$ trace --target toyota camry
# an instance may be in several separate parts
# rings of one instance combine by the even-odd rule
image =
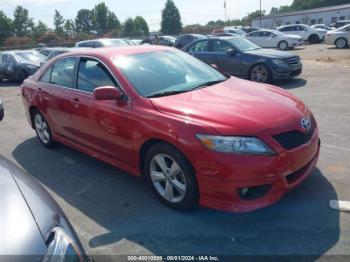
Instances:
[[[316,121],[312,113],[304,103],[288,92],[270,85],[256,83],[224,75],[210,66],[179,50],[158,46],[130,46],[73,52],[56,57],[23,83],[22,95],[26,113],[30,124],[36,132],[39,141],[48,148],[59,142],[116,166],[134,175],[144,177],[157,197],[168,206],[179,209],[186,209],[198,205],[226,211],[243,212],[258,209],[275,203],[288,191],[302,183],[312,172],[318,159],[320,146]]]

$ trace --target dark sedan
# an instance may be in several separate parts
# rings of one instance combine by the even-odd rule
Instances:
[[[299,56],[290,53],[267,49],[262,49],[248,40],[242,37],[216,37],[218,38],[213,38],[196,41],[186,46],[182,50],[211,65],[215,65],[219,71],[227,74],[252,80],[252,81],[265,83],[275,80],[294,78],[302,73],[302,65]]]
[[[35,73],[40,67],[40,63],[44,61],[46,57],[35,50],[29,50],[25,51],[8,51],[0,53],[0,80],[6,79],[13,80],[21,82],[29,76]]]
[[[198,34],[185,34],[178,37],[175,42],[175,47],[180,49],[189,44],[197,40],[203,39],[207,38],[205,36]]]
[[[75,232],[63,212],[54,200],[47,192],[34,178],[27,174],[11,162],[0,156],[0,244],[0,257],[4,259],[0,261],[40,261],[53,262],[74,261],[78,262],[89,261],[89,257],[86,254]],[[2,102],[0,100],[0,122],[4,116]],[[14,256],[13,258],[6,256]]]

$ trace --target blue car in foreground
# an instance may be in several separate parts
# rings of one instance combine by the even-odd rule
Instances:
[[[302,64],[299,56],[289,52],[285,52],[269,49],[265,49],[261,48],[250,41],[243,37],[215,37],[196,41],[184,47],[182,50],[190,54],[208,64],[213,65],[220,71],[223,73],[239,77],[249,79],[256,82],[267,83],[275,80],[288,79],[296,77],[302,73]]]

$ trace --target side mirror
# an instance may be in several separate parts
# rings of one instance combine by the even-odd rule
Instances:
[[[123,98],[124,96],[124,95],[118,88],[110,86],[102,86],[104,87],[99,87],[94,90],[94,93],[93,93],[96,100],[119,100]]]
[[[234,56],[236,54],[236,50],[234,49],[230,49],[227,51],[227,55],[228,53],[229,55]]]
[[[2,121],[4,117],[4,107],[2,102],[0,99],[0,121]]]

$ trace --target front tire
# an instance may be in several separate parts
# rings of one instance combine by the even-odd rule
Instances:
[[[344,38],[340,38],[336,40],[335,43],[336,48],[340,49],[344,49],[344,48],[348,47],[348,43],[346,39]]]
[[[44,116],[38,111],[35,111],[33,116],[34,126],[37,136],[39,140],[44,146],[49,148],[53,146],[54,145],[54,141],[52,137],[52,133],[48,123]]]
[[[289,47],[289,46],[287,42],[285,41],[281,41],[280,43],[279,41],[278,48],[279,50],[283,50],[284,51],[290,48]]]
[[[168,207],[181,210],[193,208],[198,204],[198,185],[192,168],[188,161],[181,152],[180,152],[174,147],[163,142],[160,142],[153,146],[146,154],[144,166],[144,171],[147,181],[158,199]]]
[[[262,83],[266,83],[270,82],[272,77],[269,69],[266,65],[262,64],[258,64],[258,65],[253,66],[251,70],[250,69],[250,74],[249,76],[250,80],[255,82]]]

